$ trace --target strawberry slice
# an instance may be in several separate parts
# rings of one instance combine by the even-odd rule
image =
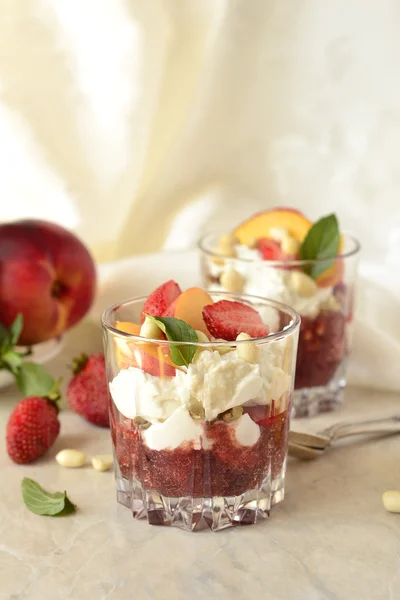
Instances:
[[[154,376],[161,377],[172,377],[176,374],[176,369],[165,361],[141,349],[135,345],[127,346],[127,347],[122,358],[126,358],[125,362],[119,361],[118,366],[121,368],[136,367]]]
[[[283,260],[288,257],[282,252],[280,242],[272,239],[266,238],[260,238],[257,243],[257,247],[262,256],[263,260]]]
[[[146,372],[154,376],[163,378],[168,377],[172,377],[176,374],[176,369],[170,365],[163,361],[160,361],[155,357],[149,354],[144,351],[140,351],[140,354],[136,356],[137,362],[137,366]]]
[[[178,284],[174,280],[169,280],[155,289],[148,297],[144,305],[141,317],[141,322],[143,322],[145,318],[143,313],[146,313],[153,316],[163,316],[170,304],[181,294],[181,290]]]
[[[253,338],[262,337],[268,335],[269,331],[268,326],[264,324],[259,314],[256,310],[249,306],[239,302],[226,300],[222,300],[210,305],[203,307],[202,315],[210,334],[216,338],[221,338],[228,341],[234,341],[241,332],[247,333]]]
[[[165,311],[162,316],[167,317],[173,318],[175,314],[175,310],[177,302],[179,296],[170,304],[169,305]]]

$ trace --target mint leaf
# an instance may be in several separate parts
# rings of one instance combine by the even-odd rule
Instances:
[[[55,384],[55,380],[45,369],[42,365],[30,362],[23,362],[20,366],[15,376],[18,387],[25,396],[36,396],[45,397],[51,392]]]
[[[23,326],[23,318],[22,314],[18,314],[14,321],[10,327],[10,338],[11,344],[12,346],[16,345],[17,342],[21,334]]]
[[[195,330],[188,324],[184,321],[179,319],[167,317],[157,317],[145,314],[147,317],[156,323],[159,328],[164,332],[170,342],[192,342],[194,343],[198,341],[198,337]],[[171,344],[170,349],[172,361],[178,366],[188,366],[192,361],[196,352],[196,346],[192,345],[185,345]]]
[[[311,227],[300,248],[300,260],[322,260],[325,262],[306,265],[302,269],[314,279],[315,279],[323,272],[332,266],[339,251],[340,237],[338,221],[334,213],[322,218]]]
[[[35,514],[39,515],[54,516],[61,516],[73,513],[76,509],[75,505],[69,500],[65,491],[52,493],[47,492],[36,482],[29,478],[23,478],[21,486],[22,494],[24,502],[28,509]]]

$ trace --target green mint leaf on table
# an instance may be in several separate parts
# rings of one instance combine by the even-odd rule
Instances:
[[[36,396],[47,397],[54,387],[55,383],[54,379],[45,369],[42,365],[30,362],[23,362],[20,366],[15,376],[18,387],[25,396]]]
[[[52,493],[47,492],[36,482],[29,478],[23,478],[21,486],[23,499],[25,504],[30,511],[37,515],[56,516],[63,516],[75,512],[76,508],[74,504],[69,499],[65,491]]]
[[[314,279],[315,279],[323,272],[327,270],[334,262],[339,251],[340,241],[340,237],[338,221],[334,213],[322,218],[311,227],[300,248],[300,260],[322,260],[325,262],[307,265],[302,269]]]
[[[195,330],[183,320],[167,317],[156,317],[146,314],[147,317],[157,324],[158,327],[163,331],[170,342],[190,342],[195,343],[199,340]],[[187,345],[171,344],[170,350],[172,361],[178,366],[189,366],[193,359],[196,352],[196,346],[192,345]]]

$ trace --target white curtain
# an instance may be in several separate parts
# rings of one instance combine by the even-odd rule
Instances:
[[[91,248],[99,261],[109,261],[135,254],[194,245],[201,229],[228,227],[257,209],[280,204],[299,207],[312,218],[336,210],[344,228],[353,230],[364,244],[362,274],[374,288],[364,286],[361,300],[363,325],[358,333],[380,341],[369,345],[376,363],[400,356],[398,302],[400,283],[400,2],[394,0],[185,0],[0,0],[0,221],[26,216],[49,218],[77,231]],[[400,376],[393,372],[391,367],[391,387],[400,387]]]

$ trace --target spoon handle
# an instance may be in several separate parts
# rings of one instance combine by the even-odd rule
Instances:
[[[398,431],[400,434],[400,415],[391,415],[393,416],[377,419],[343,423],[339,423],[327,428],[320,433],[326,436],[332,441],[349,436],[367,434],[393,433]]]

